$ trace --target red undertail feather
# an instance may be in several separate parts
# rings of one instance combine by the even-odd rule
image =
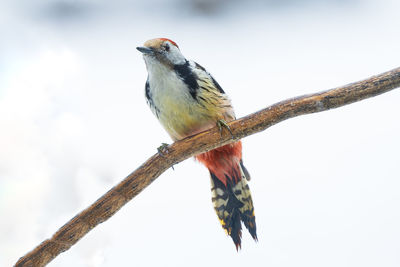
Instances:
[[[202,154],[195,156],[197,160],[202,163],[226,186],[228,181],[226,179],[231,179],[235,184],[241,179],[239,163],[240,163],[242,156],[242,146],[241,141],[232,144],[226,145]]]
[[[222,226],[231,237],[237,249],[241,248],[241,221],[245,226],[249,231],[252,237],[257,241],[255,217],[253,205],[249,187],[246,181],[250,179],[249,173],[244,166],[242,160],[242,145],[240,141],[224,146],[196,156],[197,160],[205,165],[210,170],[211,181],[212,201],[216,212]]]

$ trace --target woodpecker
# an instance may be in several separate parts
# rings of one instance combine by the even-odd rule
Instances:
[[[166,38],[157,38],[146,41],[143,46],[137,48],[143,55],[148,74],[145,86],[145,96],[149,106],[162,125],[174,141],[190,136],[213,127],[217,124],[224,124],[235,119],[234,111],[229,98],[218,83],[205,68],[193,61],[186,59],[175,42]],[[256,226],[254,209],[249,187],[246,180],[250,180],[250,176],[242,161],[242,142],[238,141],[195,156],[196,159],[208,168],[211,179],[212,200],[216,213],[223,228],[232,239],[237,249],[241,248],[241,221],[245,226],[253,238],[257,242]]]

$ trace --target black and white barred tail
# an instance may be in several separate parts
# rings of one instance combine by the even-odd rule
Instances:
[[[257,241],[256,226],[254,208],[251,195],[250,190],[245,177],[251,178],[241,162],[240,166],[239,166],[242,178],[235,183],[235,179],[230,177],[226,177],[227,184],[226,185],[210,171],[211,179],[211,188],[213,205],[222,226],[228,235],[232,238],[237,250],[241,247],[241,239],[242,231],[241,222],[243,222],[246,227],[253,238],[253,239]]]

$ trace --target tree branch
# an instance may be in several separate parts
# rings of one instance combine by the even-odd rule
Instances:
[[[44,241],[33,250],[19,259],[15,266],[44,266],[62,252],[66,251],[92,229],[112,216],[124,205],[138,194],[166,170],[175,164],[195,155],[238,140],[255,133],[262,131],[275,124],[287,119],[306,114],[314,113],[336,108],[384,93],[400,86],[400,67],[365,80],[322,92],[297,97],[280,102],[255,113],[229,123],[234,139],[227,133],[221,137],[217,127],[211,129],[176,142],[170,145],[165,155],[155,154],[142,165],[91,205],[73,218],[58,230],[51,238]]]

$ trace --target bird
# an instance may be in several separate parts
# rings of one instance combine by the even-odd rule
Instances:
[[[208,71],[199,64],[191,60],[187,60],[176,43],[168,38],[155,38],[147,41],[136,49],[143,55],[148,74],[145,86],[145,97],[150,108],[163,127],[174,141],[193,135],[216,126],[225,127],[231,132],[227,122],[235,120],[235,114],[230,99],[220,85]],[[249,187],[247,183],[251,176],[243,164],[242,155],[242,144],[240,140],[195,156],[195,159],[207,167],[210,174],[212,202],[218,218],[224,230],[232,239],[237,251],[241,248],[242,228],[242,222],[254,240],[258,241],[257,237],[255,216],[253,203]]]

